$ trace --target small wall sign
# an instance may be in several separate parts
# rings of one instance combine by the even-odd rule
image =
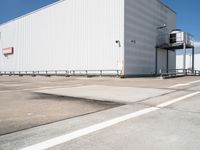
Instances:
[[[14,52],[14,47],[11,47],[7,48],[3,48],[2,52],[3,52],[4,55],[12,55]]]

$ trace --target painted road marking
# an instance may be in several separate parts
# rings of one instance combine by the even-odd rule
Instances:
[[[184,86],[188,86],[190,84],[177,84],[172,86],[168,87],[171,88],[172,88]]]
[[[117,118],[111,119],[111,120],[96,124],[67,134],[42,142],[31,146],[26,147],[20,150],[33,150],[37,149],[38,150],[42,150],[56,146],[64,143],[77,138],[87,135],[96,131],[104,129],[119,123],[123,122],[127,120],[141,116],[161,109],[162,108],[170,105],[177,102],[194,96],[200,94],[200,92],[195,92],[170,101],[160,104],[155,107],[151,107],[125,115]]]
[[[200,94],[200,92],[195,92],[190,94],[177,98],[172,100],[158,105],[155,107],[163,108],[175,103],[183,100],[194,96]]]
[[[4,90],[0,91],[0,93],[14,92],[23,91],[39,90],[51,89],[60,88],[66,88],[66,86],[67,86],[67,88],[75,87],[78,86],[82,86],[82,84],[75,84],[71,86],[69,86],[69,85],[54,86],[45,87],[31,88],[23,89],[9,90]]]
[[[27,84],[26,83],[14,84],[8,84],[0,83],[0,86],[13,87],[23,86]]]
[[[198,81],[187,82],[189,83],[178,84],[168,87],[171,88],[172,88],[184,86],[188,86],[192,84],[200,82],[200,80],[196,80]]]

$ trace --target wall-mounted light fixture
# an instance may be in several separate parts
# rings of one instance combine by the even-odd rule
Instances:
[[[115,43],[119,45],[120,48],[121,46],[121,42],[118,40],[116,40]]]
[[[168,25],[164,24],[161,26],[157,27],[158,31],[160,29],[163,29],[167,27],[167,26]]]

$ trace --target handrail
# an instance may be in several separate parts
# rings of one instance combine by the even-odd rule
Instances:
[[[180,76],[200,76],[200,70],[185,69],[161,69],[160,72],[160,77],[163,78],[177,77]]]
[[[121,70],[111,70],[107,69],[109,70],[42,70],[26,71],[0,71],[0,75],[7,75],[11,76],[13,75],[26,76],[24,75],[35,76],[39,75],[42,76],[116,76],[114,75],[119,76],[123,75]]]

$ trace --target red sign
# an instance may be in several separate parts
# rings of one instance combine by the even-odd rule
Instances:
[[[2,50],[4,55],[9,55],[14,53],[14,48],[12,47],[8,47],[10,48],[5,48]]]

